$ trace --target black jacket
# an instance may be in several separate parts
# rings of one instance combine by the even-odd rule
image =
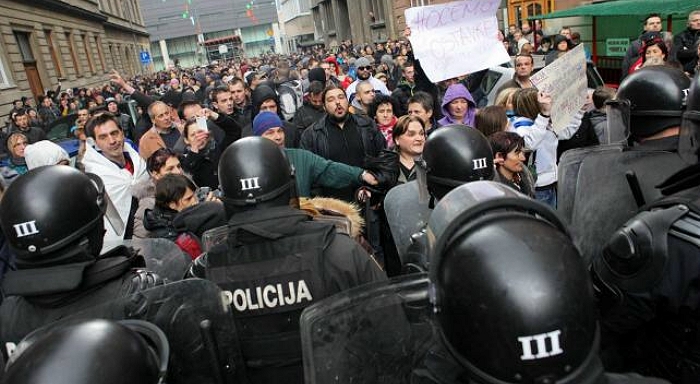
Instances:
[[[693,30],[689,27],[674,36],[673,43],[673,47],[669,58],[678,62],[684,67],[694,60],[697,60],[697,50],[693,48],[695,43],[700,37],[700,30]]]
[[[191,151],[190,147],[186,148],[180,159],[184,170],[192,175],[193,180],[197,186],[201,187],[206,186],[212,189],[217,189],[219,185],[218,176],[218,164],[222,151],[222,147],[213,140],[210,140],[205,148],[196,153]]]
[[[208,253],[196,258],[189,275],[213,280],[232,297],[231,308],[239,328],[247,331],[240,336],[247,367],[246,372],[251,383],[282,383],[303,381],[299,327],[299,315],[303,309],[312,303],[336,293],[366,283],[383,280],[385,276],[378,266],[355,241],[336,232],[333,225],[312,221],[306,212],[283,206],[269,209],[242,212],[232,216],[229,221],[229,232],[227,242],[216,246]]]
[[[0,341],[4,346],[7,341],[17,343],[30,332],[42,326],[76,313],[143,290],[162,284],[162,280],[156,275],[145,270],[145,260],[124,246],[119,246],[95,259],[94,257],[76,255],[83,261],[51,268],[35,269],[26,269],[8,272],[3,283],[3,287],[7,296],[0,307]]]
[[[331,154],[329,153],[328,130],[331,124],[330,120],[327,116],[318,121],[311,127],[305,130],[302,135],[300,145],[302,149],[308,150],[318,155],[327,159],[331,158]],[[348,119],[353,119],[355,129],[357,129],[361,137],[365,156],[377,156],[379,152],[386,147],[386,142],[383,136],[372,120],[352,114],[348,114]]]
[[[305,100],[302,106],[297,111],[292,121],[295,127],[297,140],[294,147],[299,147],[301,136],[305,130],[320,120],[325,116],[325,110],[322,108],[315,108],[309,101]]]

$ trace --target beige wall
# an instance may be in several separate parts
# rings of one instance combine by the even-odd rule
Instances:
[[[296,36],[308,34],[313,34],[314,32],[313,18],[311,14],[306,16],[297,17],[289,21],[284,23],[284,27],[285,33],[288,37]]]
[[[142,69],[139,59],[139,52],[149,46],[148,37],[141,34],[124,31],[123,23],[104,23],[106,16],[94,19],[81,18],[71,14],[41,9],[15,1],[3,0],[0,4],[0,12],[3,16],[0,20],[0,59],[11,84],[0,86],[0,117],[3,122],[11,107],[11,101],[24,96],[32,98],[26,72],[14,32],[20,31],[28,34],[31,48],[42,85],[44,89],[55,89],[60,80],[64,89],[75,87],[100,86],[107,82],[109,69],[114,68],[128,75],[139,73]],[[66,3],[99,13],[96,0],[67,0]],[[58,66],[54,63],[46,31],[50,31]],[[76,68],[71,52],[71,41],[78,63]],[[137,25],[136,31],[143,29]],[[111,54],[109,48],[110,44],[112,48]]]

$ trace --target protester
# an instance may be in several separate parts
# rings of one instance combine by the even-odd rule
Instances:
[[[9,135],[6,146],[9,150],[10,156],[9,163],[0,169],[4,184],[8,186],[20,176],[28,172],[28,169],[25,158],[25,150],[28,144],[28,140],[26,136],[18,131]]]

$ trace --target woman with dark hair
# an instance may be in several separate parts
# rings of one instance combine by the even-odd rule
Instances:
[[[183,169],[191,175],[195,183],[201,187],[205,186],[214,189],[218,188],[218,164],[221,153],[221,149],[207,129],[198,125],[196,118],[191,118],[185,121],[182,134],[186,147],[181,159]]]
[[[663,65],[667,64],[668,58],[668,48],[663,39],[659,38],[655,38],[648,41],[644,42],[641,54],[642,60],[641,67],[644,67],[654,65]]]
[[[426,140],[425,123],[422,119],[414,115],[407,115],[399,118],[392,132],[392,139],[395,149],[399,154],[399,163],[400,171],[399,173],[398,184],[403,184],[416,178],[415,165],[415,159],[422,154],[424,146]]]
[[[197,186],[187,176],[180,174],[168,174],[157,180],[155,188],[155,206],[151,209],[146,209],[143,223],[151,238],[164,238],[172,241],[194,259],[202,253],[201,237],[206,230],[225,225],[226,221],[223,205],[216,202],[206,202],[199,204],[196,194]]]
[[[166,148],[162,148],[155,151],[146,161],[149,179],[133,186],[132,195],[138,202],[138,207],[134,217],[134,238],[148,238],[148,231],[144,228],[143,221],[146,209],[153,209],[155,202],[155,183],[166,175],[171,174],[184,174],[178,156],[171,150]]]
[[[397,122],[398,104],[393,97],[381,94],[377,94],[368,109],[368,115],[375,120],[377,127],[384,137],[387,143],[387,148],[392,148],[394,144],[392,138],[392,131]]]
[[[524,164],[526,158],[524,152],[524,147],[525,143],[523,137],[514,132],[498,131],[493,133],[489,136],[489,140],[494,156],[494,163],[496,170],[494,180],[509,186],[518,191],[531,197],[535,197],[534,184],[531,174]]]

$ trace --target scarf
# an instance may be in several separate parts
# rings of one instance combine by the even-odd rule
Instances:
[[[378,128],[384,137],[386,141],[388,150],[389,149],[393,148],[394,144],[392,136],[393,129],[396,124],[398,120],[396,116],[392,116],[392,120],[388,124],[384,125],[377,123]]]

